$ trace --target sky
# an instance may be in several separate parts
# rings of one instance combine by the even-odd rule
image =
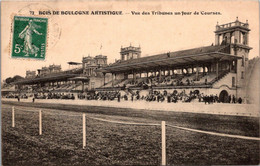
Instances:
[[[216,24],[223,24],[235,21],[237,16],[240,22],[248,21],[250,30],[249,42],[249,46],[253,48],[248,55],[250,59],[259,55],[259,6],[258,1],[243,0],[243,1],[177,1],[88,1],[80,0],[82,1],[58,1],[50,2],[46,1],[40,2],[2,2],[1,17],[1,80],[18,75],[25,76],[26,70],[36,70],[44,66],[48,66],[51,64],[61,65],[63,70],[69,69],[68,61],[81,62],[83,56],[95,56],[101,54],[106,55],[108,59],[108,63],[113,63],[116,59],[120,59],[120,50],[121,46],[125,47],[130,45],[135,46],[141,46],[141,57],[172,51],[176,51],[204,46],[208,46],[215,42],[215,37],[214,33]],[[122,11],[124,15],[48,15],[40,16],[49,18],[48,33],[48,45],[45,61],[22,59],[15,59],[11,58],[11,39],[12,33],[11,29],[14,15],[30,16],[30,11],[34,11],[37,15],[39,11],[102,11]],[[222,15],[132,15],[131,11],[139,12],[142,14],[143,11],[149,12],[153,11],[170,12],[193,12],[197,11],[216,12],[220,12]]]

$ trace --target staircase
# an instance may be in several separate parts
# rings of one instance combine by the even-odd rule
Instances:
[[[106,83],[104,83],[106,84],[102,86],[99,88],[103,88],[112,87],[112,83],[113,81],[112,80]],[[114,87],[123,82],[128,79],[121,79],[123,80],[119,79],[118,80],[114,80]]]
[[[211,81],[208,83],[212,85],[215,83],[216,83],[224,77],[230,72],[228,71],[223,71],[223,72],[219,74],[219,76],[215,78]]]

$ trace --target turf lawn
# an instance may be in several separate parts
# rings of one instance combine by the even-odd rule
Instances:
[[[160,126],[143,126],[125,125],[103,122],[87,118],[87,145],[85,149],[82,149],[82,112],[86,112],[87,116],[131,122],[156,123],[160,123],[163,119],[167,123],[190,128],[223,133],[259,137],[259,123],[258,118],[248,117],[211,115],[160,111],[141,110],[85,106],[81,107],[72,105],[19,103],[8,103],[14,105],[20,105],[16,110],[16,124],[15,128],[11,128],[11,105],[3,105],[2,112],[2,161],[3,165],[88,165],[160,165],[161,161],[161,134]],[[204,165],[218,164],[225,165],[230,164],[255,165],[259,164],[259,141],[215,136],[198,133],[167,127],[166,131],[167,135],[167,164],[171,165],[175,164]],[[26,110],[37,110],[41,108],[43,112],[43,135],[38,136],[38,112],[31,112],[19,110],[20,106],[27,106]]]

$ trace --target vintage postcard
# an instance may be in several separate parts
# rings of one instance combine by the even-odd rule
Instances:
[[[194,165],[258,165],[260,160],[259,113],[260,108],[259,85],[260,68],[259,47],[259,2],[255,0],[205,0],[161,1],[157,0],[135,1],[62,0],[50,1],[3,0],[1,4],[1,141],[1,164],[14,166],[43,165]]]

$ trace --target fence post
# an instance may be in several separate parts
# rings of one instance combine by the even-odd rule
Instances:
[[[42,112],[43,111],[39,110],[39,135],[42,135]]]
[[[166,134],[165,121],[163,121],[161,122],[162,136],[162,166],[165,166],[166,164]]]
[[[14,105],[12,108],[12,127],[15,127],[15,111],[14,113],[15,109],[14,111]]]
[[[83,149],[85,149],[86,145],[86,120],[85,113],[83,113]]]

